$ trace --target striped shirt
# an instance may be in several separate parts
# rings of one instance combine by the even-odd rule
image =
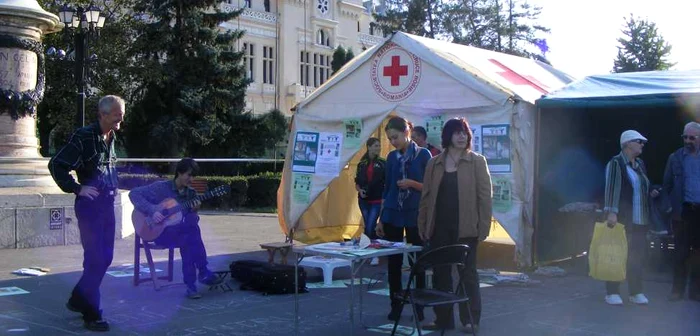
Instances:
[[[632,208],[633,224],[643,225],[647,224],[648,214],[649,209],[647,196],[649,188],[649,180],[643,172],[641,166],[641,161],[638,157],[634,162],[630,162],[625,155],[621,153],[620,156],[625,164],[626,173],[633,190]],[[619,208],[622,180],[621,168],[617,163],[614,158],[606,166],[605,206],[604,211],[610,213],[619,213]]]
[[[80,128],[73,133],[67,144],[57,152],[49,162],[48,167],[53,179],[64,192],[78,194],[82,185],[89,185],[101,190],[114,190],[118,188],[118,178],[116,168],[116,155],[114,147],[115,136],[112,130],[109,145],[104,138],[98,122],[88,126]],[[69,174],[70,170],[75,170],[78,178],[78,182]]]

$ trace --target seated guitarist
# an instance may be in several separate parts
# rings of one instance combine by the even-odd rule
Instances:
[[[188,298],[195,299],[200,298],[195,282],[197,269],[199,273],[199,283],[211,286],[222,281],[207,268],[207,255],[202,239],[199,224],[199,217],[196,212],[201,204],[197,199],[193,208],[189,210],[184,210],[182,222],[178,224],[166,227],[162,234],[153,241],[157,244],[163,246],[179,248],[182,260],[182,269],[184,282],[187,287],[186,294]],[[164,220],[164,215],[157,211],[159,203],[170,198],[176,199],[180,204],[196,198],[196,191],[190,186],[192,178],[197,172],[199,168],[196,162],[190,158],[185,158],[178,162],[175,175],[173,180],[156,182],[151,184],[133,189],[129,195],[135,209],[152,218],[154,222],[159,223]]]

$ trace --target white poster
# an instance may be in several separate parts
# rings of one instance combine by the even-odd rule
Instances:
[[[319,150],[317,161],[316,159],[315,173],[319,175],[328,176],[338,176],[340,169],[339,165],[342,146],[343,134],[341,133],[320,133],[319,135],[318,152]]]
[[[470,123],[470,127],[472,132],[473,139],[472,137],[472,150],[477,153],[482,154],[482,126],[480,125],[471,125]]]
[[[488,163],[489,169],[491,173],[507,173],[511,172],[511,159],[509,125],[507,124],[502,124],[498,125],[486,125],[482,126],[482,146],[483,154],[486,158]]]

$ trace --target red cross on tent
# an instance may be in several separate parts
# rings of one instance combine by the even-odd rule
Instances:
[[[400,65],[400,56],[392,56],[391,61],[391,66],[385,66],[383,69],[383,76],[391,78],[391,86],[400,86],[400,77],[408,75],[408,65]]]
[[[504,71],[497,73],[500,75],[511,83],[515,85],[527,85],[537,90],[543,94],[547,94],[549,92],[544,88],[548,88],[547,86],[540,82],[532,76],[523,76],[515,72],[500,62],[494,59],[489,59],[489,61]]]

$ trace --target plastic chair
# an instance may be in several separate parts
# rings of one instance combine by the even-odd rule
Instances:
[[[466,303],[469,317],[469,322],[473,327],[474,323],[469,304],[470,300],[466,293],[466,289],[462,280],[466,266],[467,257],[470,250],[469,246],[460,244],[454,244],[437,248],[424,252],[413,265],[407,285],[402,295],[397,293],[395,298],[400,302],[400,312],[402,312],[404,304],[411,304],[413,312],[413,320],[419,336],[422,336],[421,330],[416,307],[432,307],[444,305],[452,305],[458,303]],[[434,269],[437,267],[451,267],[457,266],[460,278],[456,293],[442,291],[435,289],[417,289],[411,288],[417,275],[426,271]],[[391,335],[395,335],[399,322],[398,318],[395,322]],[[440,335],[444,335],[444,329]],[[478,334],[474,329],[474,335]]]

